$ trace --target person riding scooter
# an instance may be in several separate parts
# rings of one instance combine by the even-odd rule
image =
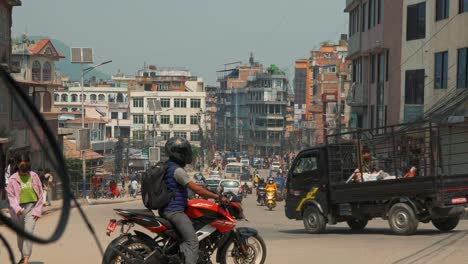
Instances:
[[[265,189],[266,185],[264,181],[264,179],[260,179],[257,188],[257,202],[261,204],[262,205],[264,205],[265,197],[266,193]]]
[[[277,190],[277,186],[273,178],[269,178],[268,183],[265,188],[266,192],[266,202],[269,209],[272,210],[275,206],[276,208],[276,200]]]

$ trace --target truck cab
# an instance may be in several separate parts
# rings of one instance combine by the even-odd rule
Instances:
[[[363,230],[371,219],[378,218],[388,220],[391,230],[397,235],[411,235],[416,233],[419,223],[432,223],[439,231],[446,232],[455,229],[468,204],[468,140],[468,125],[450,126],[428,124],[414,128],[399,128],[391,127],[384,129],[391,132],[379,134],[374,131],[357,131],[342,138],[330,140],[327,144],[303,150],[296,156],[288,173],[286,184],[285,214],[288,219],[302,220],[307,233],[323,233],[328,225],[333,225],[345,221],[352,230]],[[364,165],[376,162],[371,166]],[[370,149],[370,156],[366,149]]]

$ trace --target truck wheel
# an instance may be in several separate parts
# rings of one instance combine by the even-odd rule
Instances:
[[[460,220],[460,217],[456,216],[458,217],[454,217],[441,219],[432,220],[433,225],[438,229],[441,231],[446,232],[453,230],[458,224]]]
[[[395,233],[399,235],[411,235],[415,233],[417,229],[419,222],[415,214],[413,209],[408,205],[404,203],[395,203],[391,208],[389,212],[389,223],[391,230]]]
[[[326,226],[326,221],[324,217],[318,209],[314,206],[310,206],[305,209],[303,216],[303,222],[307,233],[313,234],[317,234],[321,233],[325,230]]]
[[[350,218],[352,219],[348,219],[347,222],[348,226],[353,230],[357,231],[362,230],[367,226],[368,222],[368,220],[366,219]]]

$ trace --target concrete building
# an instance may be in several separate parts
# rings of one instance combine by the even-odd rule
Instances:
[[[164,144],[167,139],[174,136],[178,136],[186,138],[194,144],[200,145],[201,138],[200,129],[205,127],[205,123],[206,101],[206,92],[166,91],[162,92],[156,91],[132,91],[129,96],[130,104],[130,119],[131,123],[130,136],[134,142],[139,141],[151,146],[154,144],[153,140],[154,131],[156,131],[156,144]],[[158,105],[162,107],[153,112],[152,106],[154,100],[159,101]]]
[[[242,62],[231,63],[225,65],[225,69],[217,71],[220,87],[217,96],[216,124],[215,128],[217,132],[215,141],[218,150],[240,150],[239,141],[244,141],[244,135],[239,134],[239,131],[244,131],[243,126],[248,124],[248,113],[243,106],[246,106],[245,90],[240,89],[246,87],[248,80],[252,79],[259,73],[263,72],[263,66],[255,61],[251,53],[248,64],[242,64]],[[237,122],[238,130],[235,129]]]
[[[297,128],[299,125],[303,120],[311,120],[310,104],[312,97],[312,73],[310,69],[310,59],[300,59],[295,61],[294,93],[294,115],[294,123]]]
[[[38,109],[50,128],[55,138],[59,141],[58,128],[58,111],[53,104],[53,94],[55,89],[61,85],[60,74],[56,74],[55,62],[65,57],[57,50],[49,39],[42,39],[35,43],[28,40],[27,36],[23,36],[21,43],[16,43],[12,48],[12,53],[10,61],[13,69],[16,69],[12,76],[24,92],[29,95],[36,108]],[[22,112],[20,108],[24,109],[24,105],[16,105],[13,101],[10,120],[11,125],[9,131],[15,144],[10,148],[19,151],[29,151],[31,159],[39,166],[50,166],[45,159],[44,151],[47,151],[36,142],[43,139],[40,135],[34,134],[41,129],[35,128],[34,120],[29,120]]]
[[[128,137],[130,134],[130,129],[131,123],[129,110],[128,87],[118,87],[84,87],[84,100],[86,117],[91,117],[90,114],[91,109],[97,109],[102,113],[102,117],[106,119],[107,121],[104,138],[117,138],[119,131],[123,137]],[[54,100],[55,105],[61,112],[61,121],[68,120],[71,116],[66,113],[71,112],[81,111],[81,87],[69,87],[55,91]]]
[[[336,133],[347,126],[349,120],[349,116],[345,104],[345,99],[348,92],[348,82],[350,71],[350,63],[346,59],[348,50],[347,35],[342,35],[338,44],[330,43],[323,43],[319,50],[312,51],[310,59],[311,85],[310,93],[309,97],[310,101],[306,101],[308,109],[306,114],[306,118],[301,125],[303,129],[303,142],[312,146],[325,143],[326,135]]]
[[[345,12],[349,13],[349,42],[348,59],[352,61],[352,83],[346,102],[351,108],[351,127],[367,128],[378,127],[399,123],[400,119],[401,99],[400,85],[401,81],[401,60],[403,0],[346,0]]]
[[[404,0],[402,9],[401,56],[402,65],[400,75],[400,91],[401,110],[397,111],[400,122],[409,122],[420,119],[431,114],[433,110],[457,99],[459,95],[460,88],[468,88],[468,1],[430,0],[423,1],[419,0]]]
[[[243,134],[243,140],[239,141],[243,149],[254,155],[270,155],[274,154],[278,155],[282,154],[285,143],[286,123],[286,116],[288,113],[287,109],[290,105],[288,93],[289,91],[289,84],[285,73],[277,68],[275,65],[271,65],[265,72],[258,73],[252,78],[250,78],[245,88],[246,105],[245,109],[248,114],[248,119],[245,123]]]

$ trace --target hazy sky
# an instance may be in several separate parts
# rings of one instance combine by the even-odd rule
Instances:
[[[23,0],[23,6],[14,8],[13,19],[13,34],[17,36],[26,31],[31,35],[46,35],[64,42],[71,46],[88,46],[94,48],[96,62],[112,59],[113,63],[102,67],[103,72],[114,73],[119,69],[128,74],[134,74],[145,63],[160,66],[183,66],[205,79],[207,84],[216,84],[216,71],[222,69],[224,63],[239,61],[247,62],[249,53],[253,52],[256,59],[265,65],[276,64],[281,68],[288,69],[291,77],[295,59],[309,56],[309,51],[317,46],[324,40],[337,40],[342,32],[347,34],[347,17],[343,10],[345,6],[345,0],[199,0]]]

